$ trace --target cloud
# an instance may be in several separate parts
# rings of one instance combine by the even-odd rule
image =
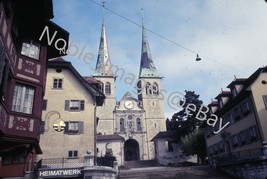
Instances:
[[[121,17],[109,11],[105,12],[107,32],[111,58],[113,64],[125,69],[128,73],[132,73],[138,75],[140,60],[141,42],[141,28],[137,25],[125,19],[126,18],[141,25],[141,8],[143,8],[144,20],[145,27],[178,44],[172,43],[149,31],[147,33],[153,59],[156,67],[161,75],[164,76],[163,87],[170,92],[175,91],[194,90],[199,93],[206,103],[213,98],[234,79],[234,74],[238,77],[249,77],[257,68],[267,64],[267,18],[266,3],[262,0],[257,1],[253,0],[223,0],[209,1],[199,0],[201,1],[189,0],[180,1],[172,0],[168,1],[162,0],[139,0],[131,1],[117,0],[115,1],[107,1],[106,6],[113,11],[124,17]],[[78,1],[72,0],[66,1],[58,0],[54,2],[55,21],[70,32],[72,40],[79,44],[85,44],[92,49],[98,48],[101,29],[102,17],[102,11],[100,7],[89,1]],[[125,91],[132,91],[133,87],[118,82],[116,90],[120,92],[117,94],[119,100]],[[80,63],[75,63],[75,67],[83,74],[91,75],[89,69]],[[168,115],[174,111],[165,104],[165,110]],[[203,61],[195,62],[196,55],[195,52],[199,54]],[[92,65],[94,68],[96,58]]]

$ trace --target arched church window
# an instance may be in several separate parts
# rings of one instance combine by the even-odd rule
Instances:
[[[106,155],[112,155],[113,151],[112,153],[112,147],[110,143],[107,143],[105,149],[106,147]]]
[[[103,90],[103,86],[104,86],[102,82],[100,82],[99,87],[99,91],[103,93],[104,91]]]
[[[105,93],[106,95],[110,95],[111,93],[111,84],[108,82],[106,82],[105,87]]]
[[[120,129],[121,133],[123,131],[125,131],[125,128],[124,125],[125,127],[124,123],[124,119],[122,117],[120,120]]]
[[[136,122],[137,127],[137,131],[142,131],[141,119],[139,118],[137,118],[137,124]]]
[[[148,81],[146,84],[146,94],[151,95],[152,93],[152,87],[150,83]]]
[[[140,94],[141,94],[142,90],[142,81],[140,80],[139,79],[136,85],[137,93]]]
[[[159,88],[157,83],[155,82],[154,81],[153,88],[153,93],[154,95],[158,95],[159,93]]]

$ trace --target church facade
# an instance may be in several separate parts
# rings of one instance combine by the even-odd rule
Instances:
[[[153,62],[146,33],[145,27],[142,25],[142,40],[141,59],[139,69],[139,79],[136,87],[137,93],[136,97],[127,91],[120,101],[116,101],[116,94],[115,92],[116,86],[115,82],[116,78],[112,70],[112,64],[110,58],[109,50],[106,33],[105,22],[103,18],[99,50],[95,71],[93,77],[101,82],[101,91],[105,94],[106,98],[104,105],[97,108],[96,114],[98,118],[97,131],[97,148],[98,156],[103,156],[112,153],[118,160],[119,164],[123,165],[124,161],[141,160],[151,160],[155,159],[155,153],[154,144],[151,140],[161,131],[166,131],[164,108],[164,103],[163,98],[160,94],[162,87],[161,82],[162,78],[158,73]],[[112,62],[116,65],[116,61]]]

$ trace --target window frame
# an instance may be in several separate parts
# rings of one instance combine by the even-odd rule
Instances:
[[[60,89],[58,90],[63,89],[63,79],[61,78],[54,78],[53,81],[52,89]]]
[[[118,131],[123,132],[125,131],[125,119],[124,118],[120,118],[119,122],[120,126],[120,130]]]
[[[110,95],[111,93],[111,83],[110,82],[106,82],[105,85],[105,93],[106,95]]]
[[[267,95],[262,95],[263,100],[265,107],[266,111],[267,109]]]
[[[12,111],[17,112],[23,113],[26,114],[33,114],[34,101],[35,95],[35,88],[31,86],[22,84],[20,83],[16,83],[14,87],[12,101]],[[25,108],[28,108],[27,112],[24,111]],[[28,104],[26,107],[25,102]],[[30,98],[31,95],[31,99],[26,99],[29,98]],[[27,91],[29,92],[27,93],[26,93]],[[25,101],[25,100],[27,100],[29,101]],[[31,90],[29,91],[27,90]]]
[[[65,111],[76,112],[84,111],[85,109],[85,101],[83,100],[72,99],[70,100],[65,100],[65,104],[64,107],[65,105],[64,109]],[[76,103],[80,103],[77,105],[73,105]],[[71,103],[75,103],[74,104],[71,105]]]
[[[69,150],[68,153],[68,158],[78,158],[78,150]]]
[[[21,45],[21,49],[20,54],[24,56],[28,57],[35,60],[40,60],[41,45],[40,42],[37,41],[32,39],[26,38],[25,38],[22,43]],[[36,50],[37,48],[38,50],[38,51]]]
[[[84,122],[82,121],[66,121],[65,123],[66,127],[64,129],[64,134],[71,135],[78,135],[83,134],[84,128]],[[75,129],[76,128],[78,129]]]

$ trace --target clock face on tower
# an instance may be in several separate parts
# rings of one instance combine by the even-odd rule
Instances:
[[[132,109],[134,106],[134,102],[131,100],[127,100],[127,102],[126,100],[124,104],[125,108],[129,109]]]

